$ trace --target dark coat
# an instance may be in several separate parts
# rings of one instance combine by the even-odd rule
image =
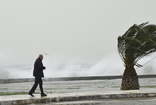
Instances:
[[[43,71],[45,68],[43,65],[42,60],[39,58],[37,58],[34,64],[33,76],[35,77],[39,77],[40,78],[44,77],[44,75]]]

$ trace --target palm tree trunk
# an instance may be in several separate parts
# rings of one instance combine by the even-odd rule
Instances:
[[[140,88],[137,74],[134,68],[129,69],[127,68],[126,68],[123,75],[122,80],[121,86],[121,90],[139,90],[139,88]]]

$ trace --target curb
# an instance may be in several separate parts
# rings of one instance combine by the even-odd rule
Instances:
[[[135,92],[130,92],[126,91],[126,93],[122,92],[124,93],[115,94],[111,93],[101,94],[103,93],[93,94],[81,94],[73,96],[69,94],[70,95],[64,96],[66,95],[62,96],[54,96],[56,97],[52,96],[43,98],[34,98],[26,99],[10,100],[0,101],[0,105],[25,105],[29,104],[42,103],[59,102],[68,101],[76,101],[91,100],[109,99],[118,99],[133,98],[139,98],[152,97],[156,97],[156,93],[150,92],[152,93],[138,93],[137,91]]]

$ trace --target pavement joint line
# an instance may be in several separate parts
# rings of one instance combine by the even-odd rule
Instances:
[[[28,104],[43,103],[57,102],[70,101],[75,101],[92,100],[109,99],[114,99],[131,98],[139,98],[152,97],[156,97],[156,89],[151,89],[153,90],[148,89],[150,90],[137,90],[121,91],[114,91],[92,92],[75,93],[71,93],[57,94],[48,94],[48,97],[41,98],[40,95],[41,94],[33,94],[36,96],[33,98],[28,95],[16,95],[4,96],[0,96],[0,105],[24,105]]]

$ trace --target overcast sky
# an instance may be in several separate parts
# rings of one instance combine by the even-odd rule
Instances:
[[[50,55],[51,59],[55,59],[54,62],[65,62],[72,61],[78,63],[95,63],[102,59],[106,56],[111,53],[117,53],[117,37],[123,35],[128,28],[134,24],[139,24],[148,21],[152,24],[156,24],[156,5],[155,7],[156,1],[154,0],[0,0],[0,57],[2,63],[6,58],[8,63],[13,62],[17,64],[31,64],[35,60],[39,53],[46,53]]]

